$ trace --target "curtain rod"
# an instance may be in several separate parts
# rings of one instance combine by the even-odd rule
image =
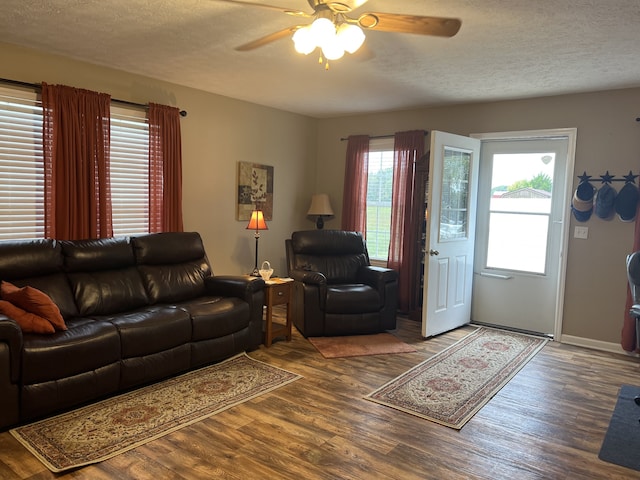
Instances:
[[[41,85],[35,83],[31,83],[8,79],[0,78],[0,82],[6,84],[33,89],[37,91],[41,91]],[[149,105],[137,103],[129,101],[116,99],[112,98],[111,101],[117,103],[126,105],[134,107],[147,109]],[[179,113],[182,117],[187,117],[187,111],[181,109]]]
[[[392,138],[396,135],[394,134],[386,134],[388,135],[369,136],[370,139]],[[341,136],[340,141],[346,141],[348,140],[348,136],[347,138],[342,137]],[[424,133],[425,136],[428,135],[428,131],[425,130]]]

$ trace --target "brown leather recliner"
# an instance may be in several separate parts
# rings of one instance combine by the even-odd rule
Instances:
[[[295,327],[306,337],[348,335],[378,333],[396,328],[397,296],[397,271],[371,265],[364,239],[359,232],[331,230],[296,231],[285,241],[288,275],[294,279],[292,304]]]

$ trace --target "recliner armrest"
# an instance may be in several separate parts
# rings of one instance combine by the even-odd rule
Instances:
[[[325,275],[320,272],[298,269],[293,270],[289,271],[289,276],[295,280],[307,284],[311,284],[321,286],[326,286],[327,281]]]
[[[359,269],[358,274],[358,281],[378,289],[383,288],[384,284],[397,281],[398,275],[397,271],[385,267],[369,266],[364,266]]]
[[[20,363],[23,340],[23,336],[21,328],[14,320],[9,318],[4,315],[0,315],[0,341],[8,344],[10,352],[10,372],[11,382],[18,383],[20,376]]]

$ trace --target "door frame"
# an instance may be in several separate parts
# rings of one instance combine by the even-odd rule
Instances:
[[[577,135],[577,128],[555,128],[551,129],[484,133],[473,134],[469,136],[481,140],[481,150],[483,141],[508,140],[521,140],[542,139],[556,137],[566,137],[568,142],[567,157],[565,168],[565,192],[563,201],[561,238],[560,255],[558,269],[558,280],[556,288],[556,297],[554,331],[554,341],[561,341],[564,304],[568,243],[570,236],[570,204],[571,204]]]

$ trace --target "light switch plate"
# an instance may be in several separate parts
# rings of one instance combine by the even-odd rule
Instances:
[[[588,227],[584,226],[576,226],[574,232],[574,236],[575,238],[584,239],[588,239]]]

